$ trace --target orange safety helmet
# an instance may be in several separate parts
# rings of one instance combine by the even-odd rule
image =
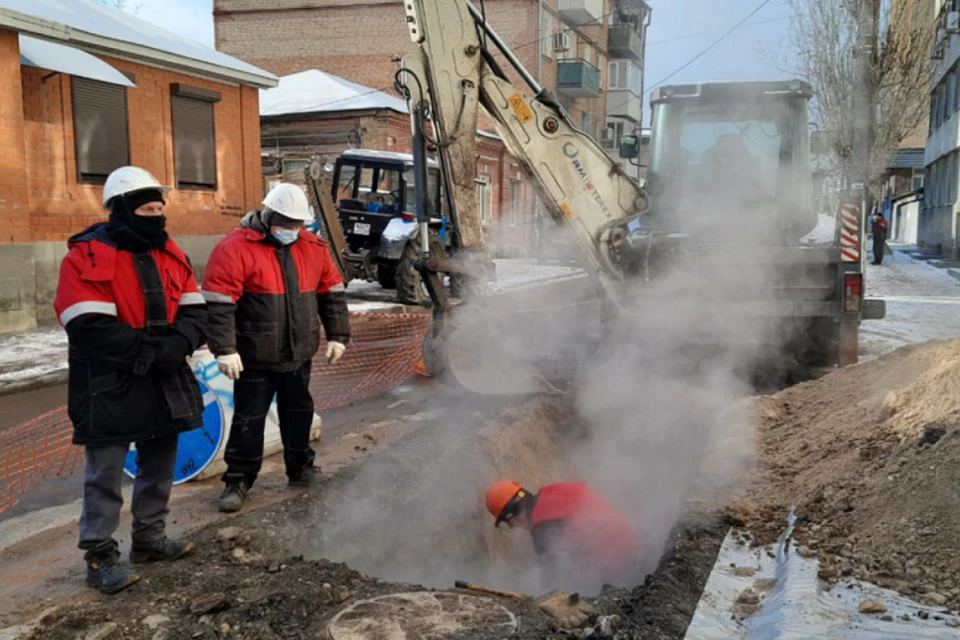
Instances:
[[[518,482],[507,480],[500,480],[491,485],[486,493],[485,502],[487,510],[496,518],[495,527],[498,527],[500,523],[511,518],[516,515],[520,500],[529,494]]]

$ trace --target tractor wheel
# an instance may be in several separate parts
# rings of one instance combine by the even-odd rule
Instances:
[[[396,268],[395,280],[398,299],[401,303],[409,305],[426,305],[430,300],[428,292],[419,272],[415,268],[416,262],[421,259],[419,238],[414,238],[407,242],[400,260]],[[431,233],[429,237],[429,242],[431,255],[444,255],[444,247],[438,235]]]
[[[377,280],[383,289],[392,289],[396,288],[396,278],[397,266],[392,263],[380,263],[377,267]]]

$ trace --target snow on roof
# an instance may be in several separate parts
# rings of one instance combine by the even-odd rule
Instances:
[[[260,116],[271,116],[374,109],[388,109],[402,113],[407,113],[407,107],[404,101],[380,90],[371,88],[316,69],[312,69],[279,78],[279,85],[274,88],[260,90]]]
[[[22,33],[66,44],[97,53],[116,54],[145,63],[217,79],[225,79],[257,87],[274,87],[277,80],[273,74],[114,8],[106,6],[94,0],[0,0],[0,26]]]
[[[407,164],[411,166],[414,162],[414,156],[411,154],[379,150],[367,149],[350,149],[342,152],[341,157],[348,159],[363,160],[375,160]],[[432,159],[428,159],[428,166],[439,166],[437,162]]]
[[[81,50],[52,42],[19,34],[20,64],[123,86],[135,88],[137,86],[119,71],[99,58]]]

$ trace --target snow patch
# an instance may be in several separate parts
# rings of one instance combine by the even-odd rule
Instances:
[[[24,333],[0,337],[0,389],[16,383],[20,383],[67,370],[67,335],[61,327],[52,327]]]
[[[828,214],[822,213],[818,215],[818,222],[814,229],[799,241],[803,244],[810,245],[829,244],[833,242],[836,236],[836,218]]]
[[[369,109],[389,109],[406,114],[407,108],[405,102],[382,91],[351,82],[343,78],[314,69],[281,77],[277,88],[260,90],[260,116]]]

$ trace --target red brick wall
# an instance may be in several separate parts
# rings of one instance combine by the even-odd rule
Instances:
[[[218,49],[282,76],[315,68],[376,89],[391,90],[397,65],[391,58],[405,55],[413,50],[406,26],[402,2],[386,0],[357,0],[351,3],[341,0],[214,0],[215,30]],[[496,31],[511,47],[528,70],[535,75],[541,51],[538,40],[537,0],[485,0],[487,18]],[[583,111],[590,113],[591,134],[596,134],[592,123],[605,121],[606,93],[596,98],[571,100],[559,95],[569,107],[575,123],[580,126]],[[596,53],[606,56],[608,18],[604,24],[581,27],[582,37],[591,41]],[[541,84],[553,90],[557,79],[557,58],[542,56]],[[544,10],[554,16],[555,27],[559,29],[562,23],[557,15],[558,0],[544,0]],[[481,127],[492,129],[493,124],[485,116],[481,118]],[[607,68],[601,68],[602,86],[606,86]],[[605,0],[604,16],[610,12],[610,1]],[[515,74],[511,79],[520,86],[524,86]],[[580,56],[583,52],[575,51],[572,56]]]
[[[218,189],[214,190],[175,190],[168,198],[169,229],[174,235],[191,236],[224,234],[236,225],[237,217],[258,204],[261,198],[259,120],[258,94],[256,89],[226,85],[116,59],[103,58],[120,70],[134,73],[137,88],[128,90],[128,114],[131,163],[148,169],[164,184],[175,184],[175,177],[170,98],[170,83],[180,82],[220,92],[222,99],[215,107]],[[62,240],[88,224],[104,218],[101,202],[102,185],[78,183],[72,112],[70,77],[59,75],[43,80],[46,71],[24,66],[20,86],[12,94],[23,101],[20,113],[25,150],[23,157],[5,153],[2,162],[26,167],[26,208],[29,212],[29,232],[12,238],[7,234],[0,235],[0,241],[10,242]],[[9,169],[4,163],[0,183],[6,182]],[[2,92],[0,114],[8,98],[8,92]],[[8,64],[10,59],[4,52],[0,64]]]
[[[23,157],[25,146],[25,139],[23,127],[23,114],[24,106],[22,98],[18,33],[0,29],[0,243],[11,243],[28,242],[30,238],[27,198],[27,172]]]

